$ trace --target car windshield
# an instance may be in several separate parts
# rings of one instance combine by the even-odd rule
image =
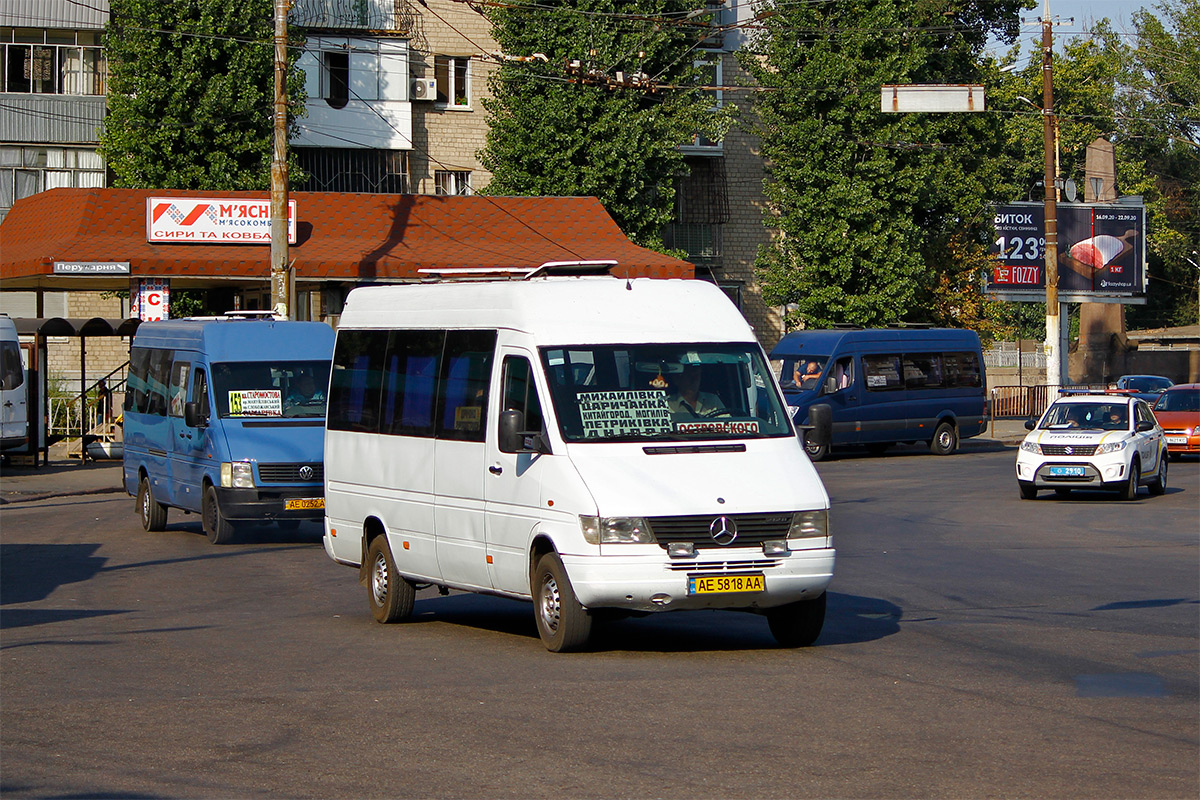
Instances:
[[[1044,429],[1062,430],[1069,429],[1113,430],[1128,430],[1128,405],[1121,403],[1084,402],[1055,403],[1047,413],[1040,427]]]
[[[326,392],[328,384],[330,365],[328,361],[292,361],[288,362],[222,362],[212,365],[212,376],[218,413],[222,417],[253,417],[324,418],[326,411]]]
[[[1127,380],[1124,388],[1139,392],[1150,393],[1163,391],[1173,385],[1169,379],[1150,376],[1138,376],[1127,379]]]
[[[782,387],[786,389],[794,389],[809,390],[817,388],[820,384],[820,378],[825,368],[828,358],[824,356],[806,356],[808,357],[782,359],[782,362],[776,362],[779,366],[778,376]]]
[[[762,438],[794,435],[761,351],[752,344],[677,344],[673,345],[615,345],[542,348],[541,354],[561,432],[567,442],[632,442]]]
[[[1154,407],[1154,411],[1181,412],[1189,411],[1194,412],[1200,411],[1200,389],[1188,389],[1184,390],[1169,390],[1159,398]]]

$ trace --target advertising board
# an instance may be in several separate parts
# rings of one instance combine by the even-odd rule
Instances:
[[[170,197],[152,197],[147,199],[146,216],[147,241],[157,242],[269,244],[271,239],[271,212],[269,199]],[[295,201],[288,201],[288,241],[293,244],[297,243]]]
[[[1115,301],[1130,303],[1145,303],[1145,210],[1143,206],[1111,204],[1095,205],[1063,203],[1057,205],[1058,227],[1058,289],[1060,302],[1080,302]],[[991,252],[996,261],[986,283],[986,292],[1011,300],[1045,301],[1045,211],[1043,203],[1015,203],[997,207],[995,211],[995,234]]]

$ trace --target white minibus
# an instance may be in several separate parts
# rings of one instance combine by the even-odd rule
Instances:
[[[28,414],[27,399],[28,385],[21,357],[19,338],[14,322],[5,314],[0,314],[0,451],[12,448],[24,448],[28,443]]]
[[[533,600],[538,633],[551,651],[576,650],[587,642],[596,612],[641,613],[691,609],[740,609],[764,614],[777,641],[784,646],[810,645],[821,632],[834,561],[827,494],[800,442],[764,353],[738,310],[717,286],[699,281],[560,274],[546,266],[520,279],[455,281],[354,289],[341,316],[332,364],[325,445],[325,549],[333,561],[357,568],[376,620],[393,623],[412,614],[416,588],[427,585]]]

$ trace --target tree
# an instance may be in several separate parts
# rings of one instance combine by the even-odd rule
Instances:
[[[680,147],[702,132],[714,139],[722,136],[723,115],[713,112],[713,97],[693,88],[649,89],[649,83],[691,87],[698,77],[696,48],[709,32],[687,14],[707,8],[704,0],[517,0],[488,8],[494,36],[507,58],[488,79],[493,98],[484,101],[492,119],[481,161],[493,176],[486,193],[497,195],[597,196],[627,236],[641,244],[660,247],[660,230],[672,218],[676,178],[686,171]]]
[[[111,0],[111,20],[104,37],[109,72],[108,111],[100,147],[118,187],[229,190],[268,189],[270,182],[274,93],[273,4],[271,0]],[[288,83],[289,107],[303,109],[303,78],[294,65],[299,49],[291,48]],[[302,177],[295,162],[289,167],[294,183]]]
[[[996,116],[980,114],[885,114],[880,112],[880,89],[884,84],[981,82],[978,61],[990,31],[1013,37],[1022,0],[971,3],[957,10],[916,0],[869,0],[857,4],[780,3],[761,19],[762,33],[741,59],[763,89],[754,103],[769,173],[765,188],[771,206],[765,223],[779,234],[760,250],[756,265],[767,303],[793,306],[788,323],[816,326],[844,323],[875,325],[904,321],[943,321],[941,314],[953,314],[963,273],[976,269],[989,232],[988,204],[1009,185],[995,157],[1002,151],[1003,129]]]

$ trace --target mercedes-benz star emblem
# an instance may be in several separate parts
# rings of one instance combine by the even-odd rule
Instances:
[[[300,466],[299,473],[299,477],[303,480],[307,481],[312,479],[314,475],[314,471],[312,467],[308,465]]]
[[[718,544],[722,546],[727,546],[733,543],[736,539],[738,534],[736,523],[732,518],[726,516],[722,516],[713,520],[709,528],[710,534],[713,540]]]

